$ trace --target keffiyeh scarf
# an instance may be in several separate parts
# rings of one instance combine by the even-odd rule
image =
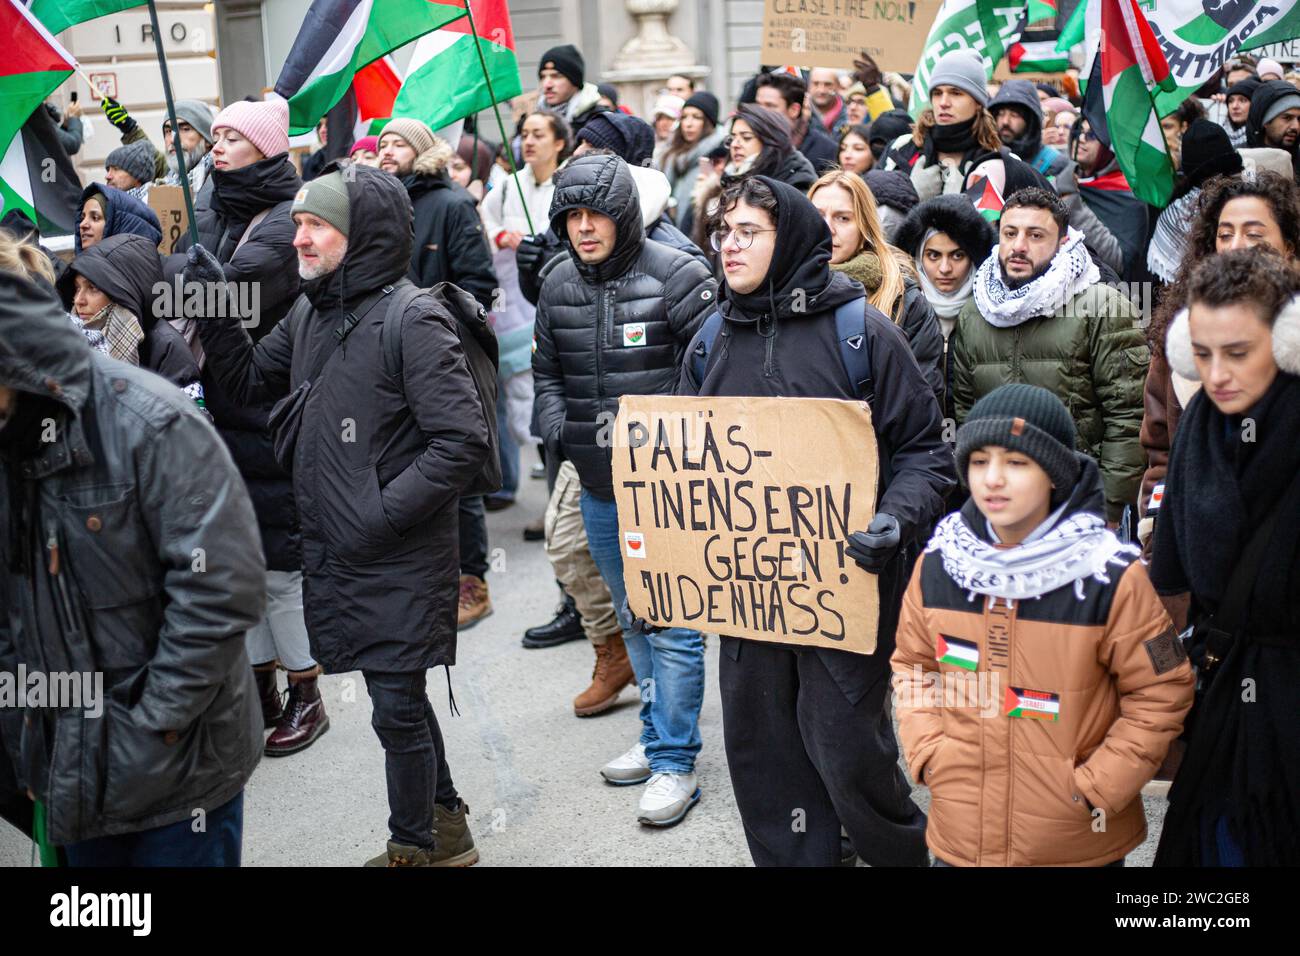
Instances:
[[[1083,233],[1073,227],[1068,227],[1067,240],[1053,258],[1046,272],[1017,289],[1009,289],[1003,278],[999,253],[1000,246],[995,246],[991,255],[978,269],[975,280],[974,295],[979,312],[991,325],[1000,328],[1010,328],[1036,317],[1054,314],[1073,297],[1100,280],[1100,272],[1086,250]]]

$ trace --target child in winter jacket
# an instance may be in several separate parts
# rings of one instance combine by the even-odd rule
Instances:
[[[916,568],[904,599],[892,663],[901,737],[909,771],[932,792],[926,842],[940,864],[957,866],[1116,865],[1147,836],[1140,789],[1155,775],[1192,702],[1193,676],[1185,651],[1132,546],[1123,545],[1105,525],[1101,476],[1095,461],[1075,450],[1075,426],[1065,406],[1046,388],[1013,383],[996,389],[976,403],[958,434],[957,465],[971,499],[940,523]]]

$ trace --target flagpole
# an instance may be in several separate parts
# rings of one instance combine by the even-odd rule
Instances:
[[[475,47],[480,63],[505,152],[509,160],[511,172],[520,196],[530,234],[536,234],[535,227],[531,219],[527,203],[522,201],[524,193],[518,178],[518,171],[515,165],[514,158],[499,110],[497,99],[493,90],[485,59],[481,47],[472,11],[472,0],[465,0],[465,7]]]
[[[152,30],[161,71],[161,76],[172,134],[180,181],[183,192],[187,214],[191,241],[194,246],[199,244],[196,218],[185,159],[185,155],[181,142],[180,133],[163,45],[155,0],[148,0],[148,5]]]

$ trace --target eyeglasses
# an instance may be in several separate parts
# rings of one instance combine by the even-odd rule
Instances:
[[[739,227],[732,230],[721,229],[713,231],[710,235],[710,244],[714,251],[720,251],[730,238],[734,236],[736,247],[742,250],[748,249],[752,246],[755,236],[760,233],[775,232],[776,228],[758,229],[747,227]]]
[[[1096,132],[1090,129],[1081,131],[1080,136],[1080,141],[1091,142],[1099,142],[1099,138]]]

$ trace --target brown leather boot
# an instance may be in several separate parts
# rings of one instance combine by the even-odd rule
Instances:
[[[284,756],[298,752],[308,747],[329,728],[329,721],[324,709],[317,682],[320,671],[319,667],[303,672],[290,672],[288,698],[282,718],[267,740],[264,752],[269,757]]]
[[[492,613],[492,607],[486,582],[477,576],[461,574],[459,582],[458,609],[458,629],[467,629]]]
[[[439,804],[434,805],[434,831],[436,842],[430,865],[437,867],[468,867],[478,862],[479,854],[468,826],[467,815],[470,809],[461,798],[457,810],[451,811]]]
[[[606,639],[605,643],[594,647],[596,659],[591,685],[574,700],[575,715],[579,717],[592,716],[603,712],[614,706],[624,686],[637,684],[621,633],[615,632]]]
[[[277,685],[277,663],[273,661],[266,664],[256,665],[252,668],[260,700],[265,729],[275,728],[283,715],[282,698]]]

